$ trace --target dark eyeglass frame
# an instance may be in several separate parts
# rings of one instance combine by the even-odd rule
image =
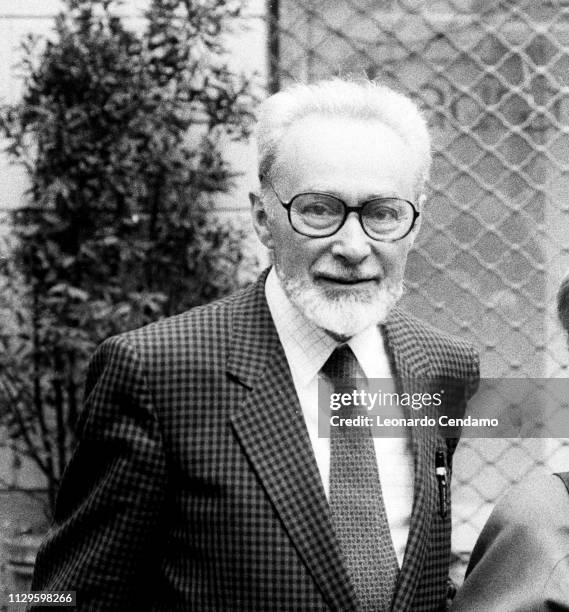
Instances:
[[[332,236],[342,228],[348,216],[351,212],[355,212],[358,216],[360,225],[365,234],[373,240],[384,242],[396,242],[406,237],[414,228],[420,213],[411,201],[400,198],[395,198],[391,197],[387,198],[374,198],[364,201],[357,207],[350,207],[340,198],[336,195],[321,191],[300,192],[287,201],[283,201],[278,194],[271,181],[267,180],[280,204],[287,210],[288,220],[293,230],[298,233],[305,236],[315,238],[324,238]],[[344,215],[342,220],[338,227],[329,233],[323,234],[310,234],[299,230],[294,226],[291,216],[291,210],[294,200],[300,196],[313,194],[316,195],[323,195],[334,198],[343,205]],[[392,200],[397,199],[410,205],[413,211],[413,219],[409,228],[402,236],[392,239],[387,239],[377,238],[369,233],[363,222],[362,214],[366,204],[383,200]]]

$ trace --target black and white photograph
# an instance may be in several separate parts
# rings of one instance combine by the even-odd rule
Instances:
[[[552,0],[0,0],[0,612],[69,608],[89,612],[569,612],[569,1]]]

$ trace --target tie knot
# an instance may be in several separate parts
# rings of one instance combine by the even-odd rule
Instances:
[[[328,378],[341,383],[343,381],[352,381],[358,378],[364,378],[365,374],[360,366],[354,353],[348,344],[342,344],[335,349],[322,368],[322,373]]]

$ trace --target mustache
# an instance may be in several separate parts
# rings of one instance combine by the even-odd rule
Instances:
[[[347,267],[336,267],[333,268],[320,270],[315,270],[312,272],[315,278],[321,277],[334,279],[338,279],[343,281],[350,282],[366,281],[370,280],[377,281],[381,280],[386,277],[383,271],[373,270],[369,270]]]

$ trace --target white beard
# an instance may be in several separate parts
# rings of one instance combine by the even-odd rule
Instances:
[[[403,293],[403,283],[386,278],[373,290],[359,291],[347,295],[328,292],[310,282],[305,279],[292,279],[285,276],[276,261],[275,269],[285,292],[291,301],[305,317],[321,328],[335,336],[343,339],[349,338],[369,327],[385,322],[392,309],[401,297]]]

